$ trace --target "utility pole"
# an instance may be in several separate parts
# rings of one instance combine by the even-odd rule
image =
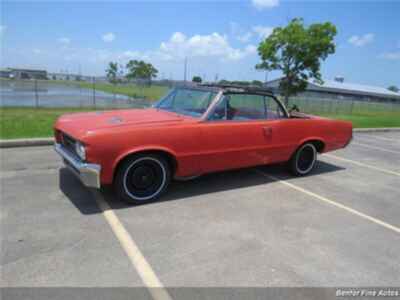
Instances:
[[[184,82],[186,85],[187,77],[187,57],[185,57],[184,64]]]
[[[269,82],[268,81],[268,70],[266,70],[265,73],[265,83]]]
[[[93,75],[92,80],[93,96],[93,106],[96,107],[96,97],[95,82],[95,78]]]

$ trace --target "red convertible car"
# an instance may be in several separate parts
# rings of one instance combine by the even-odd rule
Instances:
[[[151,108],[145,109],[134,109],[68,114],[61,116],[55,124],[55,149],[61,156],[66,164],[81,180],[88,187],[99,188],[103,185],[113,185],[118,196],[123,200],[137,204],[155,200],[166,190],[172,178],[182,179],[195,177],[207,173],[259,165],[287,162],[293,174],[301,176],[309,173],[314,167],[318,153],[323,153],[345,147],[352,139],[352,123],[296,113],[289,113],[282,103],[269,91],[259,88],[213,85],[175,88]]]

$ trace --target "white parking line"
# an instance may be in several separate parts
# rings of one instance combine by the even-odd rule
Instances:
[[[272,180],[280,183],[291,188],[308,195],[313,197],[313,198],[336,207],[344,210],[350,213],[367,220],[397,233],[400,233],[400,228],[378,219],[363,213],[359,211],[347,206],[324,197],[305,189],[276,177],[263,172],[259,170],[254,170],[258,173]]]
[[[134,267],[141,278],[144,284],[148,289],[154,300],[173,300],[156,275],[152,268],[143,255],[133,239],[118,218],[114,212],[98,191],[93,190],[92,192],[100,209],[101,209],[103,215],[129,258],[131,263]]]
[[[399,176],[400,176],[400,173],[390,170],[378,167],[377,167],[367,164],[357,161],[340,157],[335,155],[329,154],[323,154],[323,156],[350,163],[367,168],[385,173],[392,175]]]
[[[385,148],[374,146],[368,145],[363,143],[359,143],[354,141],[353,140],[351,144],[359,145],[360,146],[373,149],[377,150],[391,153],[400,154],[400,151],[396,151],[387,149]]]

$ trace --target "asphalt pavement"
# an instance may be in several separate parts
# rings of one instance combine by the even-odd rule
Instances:
[[[300,178],[290,176],[282,165],[260,167],[206,175],[188,182],[174,182],[165,196],[159,202],[138,206],[128,206],[116,200],[111,190],[101,191],[87,190],[66,168],[50,146],[1,149],[1,274],[0,287],[87,287],[138,287],[136,292],[146,298],[168,297],[172,299],[181,298],[184,293],[195,293],[189,287],[211,288],[215,287],[232,289],[251,287],[319,287],[321,294],[334,299],[336,287],[400,287],[400,132],[380,132],[376,133],[357,133],[348,148],[320,156],[317,167],[311,175]],[[6,289],[8,297],[15,299],[19,289]],[[223,290],[214,289],[214,296],[224,294]],[[103,296],[118,290],[103,290]],[[250,292],[238,289],[234,293]],[[147,289],[157,285],[156,291]]]

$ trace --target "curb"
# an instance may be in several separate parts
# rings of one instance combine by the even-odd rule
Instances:
[[[0,148],[8,148],[19,147],[40,146],[53,145],[54,143],[54,138],[30,138],[28,139],[16,139],[4,140],[0,140]]]
[[[26,147],[33,146],[44,146],[53,145],[54,143],[54,138],[28,138],[26,139],[16,139],[4,140],[0,140],[0,148]],[[353,132],[359,132],[363,133],[374,132],[395,132],[400,131],[400,127],[396,127],[392,128],[359,128],[353,129]]]
[[[353,132],[393,132],[400,131],[400,127],[394,127],[392,128],[357,128],[353,129]]]

